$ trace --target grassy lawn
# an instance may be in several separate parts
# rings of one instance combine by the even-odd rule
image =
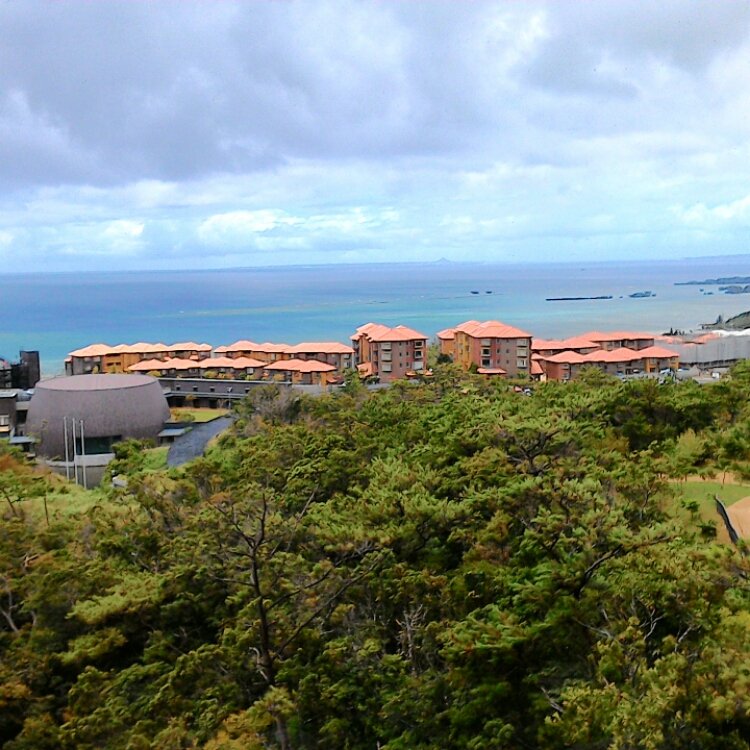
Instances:
[[[169,445],[165,445],[149,449],[146,452],[144,469],[148,471],[159,471],[167,468],[167,456],[169,449]]]
[[[698,481],[676,481],[671,483],[677,494],[676,511],[682,518],[689,519],[689,513],[681,506],[681,500],[695,501],[698,505],[698,514],[703,521],[711,521],[716,524],[717,532],[717,540],[722,541],[729,541],[723,524],[715,509],[715,503],[714,496],[718,496],[727,507],[742,499],[750,496],[750,484],[735,483],[727,481],[724,485],[719,478],[718,482],[714,480]]]
[[[103,500],[103,493],[98,489],[87,490],[61,477],[52,477],[50,490],[47,494],[47,510],[51,522],[82,514],[92,509]],[[20,503],[20,507],[24,513],[38,519],[44,518],[44,497],[39,497]]]
[[[185,407],[174,407],[170,409],[172,420],[179,421],[184,419],[191,422],[198,423],[208,422],[226,414],[228,410],[222,409],[194,408]]]

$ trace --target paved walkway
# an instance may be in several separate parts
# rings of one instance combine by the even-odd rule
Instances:
[[[227,416],[218,418],[206,423],[194,423],[189,431],[175,439],[170,447],[167,457],[167,466],[172,467],[179,466],[202,455],[210,439],[217,435],[231,425],[234,418]]]

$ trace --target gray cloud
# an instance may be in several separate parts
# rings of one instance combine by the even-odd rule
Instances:
[[[728,2],[440,2],[203,2],[40,2],[0,3],[0,250],[4,257],[62,258],[62,268],[87,255],[126,265],[155,264],[168,255],[196,263],[219,257],[339,258],[362,258],[368,251],[399,259],[440,247],[485,257],[508,241],[565,231],[572,237],[591,232],[607,235],[685,230],[685,219],[716,225],[715,212],[694,209],[744,201],[750,168],[750,98],[746,92],[750,4]],[[258,218],[264,211],[297,219],[265,230],[250,222],[209,238],[212,217]],[[398,211],[398,219],[361,225],[344,220],[359,209],[372,218]]]

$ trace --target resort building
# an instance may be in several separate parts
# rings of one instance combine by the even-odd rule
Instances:
[[[315,360],[334,366],[337,372],[342,373],[346,370],[353,368],[354,349],[350,346],[337,342],[304,342],[287,348],[284,354],[284,359]]]
[[[474,364],[480,374],[495,375],[529,375],[531,370],[531,334],[507,324],[492,320],[482,322],[471,320],[454,327],[453,357],[455,362],[459,364],[466,370]],[[444,340],[449,341],[447,334]]]
[[[436,334],[440,354],[447,356],[453,359],[455,354],[455,328],[447,328],[440,331]]]
[[[0,389],[16,389],[27,390],[33,388],[40,379],[40,360],[38,351],[20,351],[18,362],[12,362],[0,357]]]
[[[581,354],[587,354],[598,350],[602,348],[600,345],[582,336],[578,336],[560,340],[533,339],[531,345],[533,356],[538,355],[546,356],[555,354],[566,351],[572,351]]]
[[[575,378],[585,367],[596,367],[608,374],[619,376],[660,373],[665,370],[677,371],[679,364],[679,355],[674,351],[662,347],[652,346],[638,350],[622,347],[615,349],[601,349],[585,354],[570,350],[548,355],[540,355],[538,362],[548,380],[567,381]]]
[[[95,344],[70,352],[65,362],[66,375],[106,373],[127,373],[131,366],[148,359],[166,360],[177,357],[190,358],[198,360],[210,357],[212,347],[208,344],[200,344],[193,342],[181,342],[171,345],[160,343],[155,344],[144,342],[133,344],[121,344],[114,346],[103,344]]]
[[[259,378],[261,371],[267,363],[245,357],[214,357],[199,360],[172,358],[165,360],[145,360],[129,367],[128,372],[149,374],[159,377],[182,377],[191,378],[200,377]]]
[[[245,357],[255,359],[267,363],[274,362],[284,358],[285,352],[290,348],[289,345],[284,343],[276,344],[268,342],[262,343],[258,343],[248,340],[240,340],[229,345],[217,347],[213,352],[217,355],[225,355],[230,358],[241,357]]]
[[[654,346],[655,342],[654,334],[641,332],[627,331],[601,332],[602,331],[590,331],[580,335],[578,338],[586,339],[596,344],[602,349],[611,350],[622,348],[626,348],[637,351]]]
[[[319,385],[324,386],[337,380],[336,366],[313,359],[306,360],[291,358],[293,359],[281,360],[266,365],[263,371],[264,378],[302,385]]]
[[[410,374],[424,372],[427,352],[427,338],[424,334],[402,325],[391,327],[375,323],[368,323],[358,328],[352,339],[357,369],[362,377],[378,377],[383,383],[406,377]]]

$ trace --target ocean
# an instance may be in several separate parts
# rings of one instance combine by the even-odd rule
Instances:
[[[20,349],[40,350],[44,375],[60,374],[68,351],[93,343],[172,342],[190,340],[219,345],[243,339],[292,343],[314,340],[347,341],[358,325],[371,321],[392,325],[406,324],[432,336],[439,330],[468,319],[498,319],[545,338],[567,336],[593,329],[630,329],[663,332],[670,328],[697,329],[700,325],[750,309],[750,295],[724,295],[715,287],[703,287],[709,296],[695,286],[675,286],[675,282],[730,276],[750,276],[750,255],[673,261],[530,264],[478,264],[443,262],[424,264],[381,264],[237,269],[233,270],[85,273],[40,273],[0,275],[0,357],[15,360]],[[547,297],[593,296],[612,295],[613,299],[558,302],[545,301]],[[633,299],[628,294],[650,290],[654,297]]]

